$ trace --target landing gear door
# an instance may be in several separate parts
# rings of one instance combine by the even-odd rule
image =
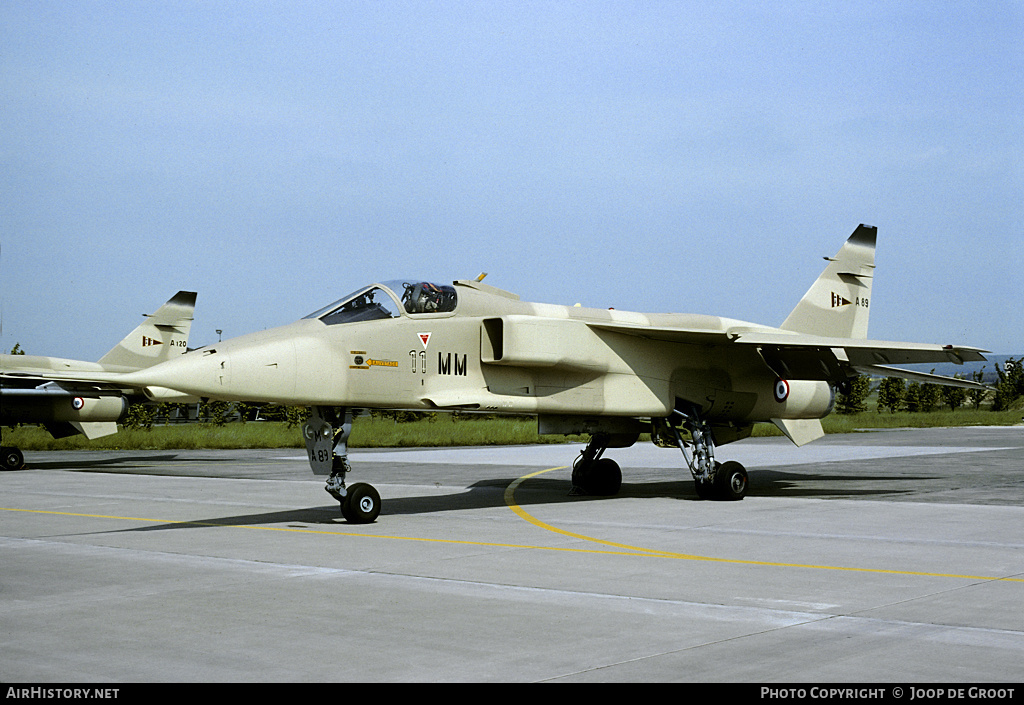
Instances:
[[[334,436],[332,425],[320,414],[319,408],[313,407],[311,415],[303,427],[303,434],[311,468],[314,474],[326,476],[331,474],[333,462]]]

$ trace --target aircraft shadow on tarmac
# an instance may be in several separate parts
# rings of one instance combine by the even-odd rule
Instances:
[[[869,487],[845,488],[836,485],[849,482],[877,484],[885,479],[877,476],[828,475],[766,470],[751,475],[751,495],[763,497],[844,498],[902,494],[914,492],[910,489]],[[611,502],[626,498],[659,498],[698,502],[698,498],[691,482],[684,480],[631,483],[623,483],[620,492],[613,497],[569,496],[570,484],[568,479],[532,478],[518,487],[515,494],[515,502],[523,507],[574,502]],[[393,498],[383,497],[381,517],[401,515],[417,515],[443,512],[506,507],[505,490],[515,479],[482,480],[455,493]],[[221,516],[187,522],[162,524],[121,530],[115,533],[207,528],[213,526],[247,526],[285,524],[295,528],[304,528],[309,525],[329,526],[346,525],[336,504],[331,505],[231,516]],[[824,483],[830,486],[802,487],[805,483]]]
[[[159,463],[171,463],[177,460],[188,462],[174,454],[163,455],[127,456],[116,456],[100,458],[67,459],[63,458],[59,461],[33,461],[21,470],[42,470],[97,471],[107,473],[140,474],[180,474],[168,471],[161,473],[159,467],[153,467]],[[204,458],[203,463],[234,462],[230,459]]]

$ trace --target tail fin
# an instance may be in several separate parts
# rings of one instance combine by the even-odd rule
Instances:
[[[179,291],[118,344],[98,361],[102,364],[138,369],[151,366],[169,359],[177,355],[185,353],[196,300],[196,292]]]
[[[829,337],[866,338],[874,263],[877,227],[860,224],[833,259],[828,257],[829,264],[782,324],[782,329],[800,333]]]

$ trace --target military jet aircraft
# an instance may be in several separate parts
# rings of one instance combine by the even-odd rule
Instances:
[[[187,394],[221,400],[310,406],[313,414],[303,428],[312,471],[328,476],[326,489],[341,503],[342,514],[351,522],[373,522],[380,511],[380,495],[367,483],[346,486],[347,446],[354,408],[452,410],[538,415],[541,434],[591,434],[572,471],[573,491],[604,496],[618,492],[622,472],[605,450],[632,445],[645,430],[657,444],[681,449],[701,498],[741,499],[747,491],[747,474],[741,464],[716,460],[716,448],[749,436],[755,422],[773,422],[798,446],[824,435],[820,420],[832,410],[836,389],[864,372],[963,386],[978,386],[971,382],[895,369],[892,364],[985,360],[977,348],[868,340],[867,332],[877,228],[863,225],[857,228],[779,328],[706,315],[644,313],[522,302],[517,295],[469,279],[442,284],[413,279],[379,282],[360,289],[294,323],[201,348],[158,365],[119,377],[120,383],[174,389]]]
[[[131,395],[143,396],[140,389],[95,379],[132,371],[163,362],[185,353],[196,299],[195,292],[180,291],[170,299],[97,362],[24,355],[0,355],[0,424],[42,423],[55,439],[83,433],[89,440],[116,433],[116,422],[126,413]],[[24,463],[23,453],[16,447],[3,447],[1,459],[4,470],[20,469]],[[149,400],[188,402],[188,396],[151,387]]]

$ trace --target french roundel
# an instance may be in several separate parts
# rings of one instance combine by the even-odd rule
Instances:
[[[776,380],[774,387],[774,397],[776,401],[780,403],[784,401],[788,398],[790,391],[790,387],[789,382],[781,378]]]
[[[85,403],[83,397],[74,397],[72,401],[72,407],[76,410],[80,410],[84,407]]]

